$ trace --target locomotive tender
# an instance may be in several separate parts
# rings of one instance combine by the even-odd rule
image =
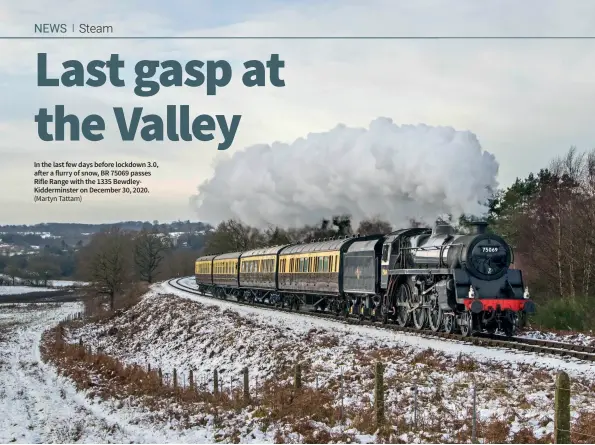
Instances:
[[[513,261],[513,250],[501,237],[486,232],[486,222],[473,223],[471,234],[456,233],[453,226],[438,222],[433,229],[421,228],[401,229],[386,235],[355,236],[305,243],[275,246],[247,251],[199,257],[195,264],[195,279],[200,290],[221,298],[235,297],[238,301],[259,302],[298,310],[303,306],[320,311],[331,311],[338,315],[355,314],[362,318],[381,319],[383,323],[393,322],[401,327],[412,326],[418,330],[428,329],[450,333],[459,332],[466,337],[482,331],[490,333],[500,330],[508,336],[514,335],[520,313],[532,313],[536,310],[524,285],[521,271],[510,267]]]

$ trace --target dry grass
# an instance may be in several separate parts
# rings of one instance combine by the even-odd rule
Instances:
[[[73,377],[80,387],[102,397],[121,399],[131,396],[161,416],[173,416],[186,426],[201,424],[193,417],[211,414],[216,417],[215,427],[225,426],[225,435],[216,439],[235,443],[243,440],[241,431],[254,427],[266,432],[279,443],[355,441],[355,436],[336,432],[345,428],[374,436],[378,442],[403,443],[419,440],[423,442],[468,442],[471,437],[470,398],[472,385],[477,382],[478,407],[482,408],[496,398],[517,414],[522,426],[535,417],[533,404],[543,406],[514,387],[519,377],[531,376],[533,384],[522,388],[526,391],[546,391],[553,396],[553,374],[527,364],[519,364],[514,370],[497,363],[485,364],[464,353],[452,358],[434,349],[419,350],[389,347],[381,342],[368,347],[346,342],[328,330],[313,329],[298,336],[286,328],[268,327],[267,335],[278,341],[268,343],[260,350],[259,345],[238,340],[238,332],[247,337],[257,335],[264,329],[261,323],[234,311],[160,295],[157,305],[148,298],[132,309],[101,318],[96,324],[73,332],[112,354],[90,353],[77,346],[68,345],[62,340],[64,332],[45,335],[44,341],[51,351],[46,353],[64,373]],[[157,373],[138,366],[126,366],[113,357],[133,357],[144,362],[143,353],[154,346],[157,340],[160,347],[177,351],[180,346],[191,348],[200,359],[191,361],[173,361],[186,372],[194,366],[212,372],[203,364],[219,354],[245,363],[252,354],[266,359],[270,366],[248,365],[259,376],[275,376],[272,380],[260,381],[257,390],[251,387],[252,400],[245,402],[240,390],[215,396],[202,386],[201,390],[175,389],[160,380]],[[543,443],[549,437],[536,439],[532,426],[513,434],[509,425],[516,417],[507,414],[477,423],[478,441],[490,443]],[[371,400],[374,383],[374,364],[379,361],[385,364],[386,423],[378,429]],[[292,387],[295,364],[300,361],[304,388],[297,390]],[[417,385],[417,423],[413,421],[413,389]],[[228,359],[224,366],[215,366],[228,378],[230,364]],[[211,330],[213,322],[225,325],[227,329]],[[309,353],[312,349],[324,351],[324,357]],[[345,409],[341,409],[341,394],[345,394]],[[498,378],[491,378],[490,371],[498,370]],[[339,366],[344,369],[338,377]]]
[[[572,433],[571,438],[572,443],[592,444],[595,443],[595,413],[581,412],[576,422],[571,429]]]
[[[459,354],[455,365],[455,369],[460,372],[472,372],[478,370],[479,366],[477,362],[473,359],[464,355],[465,354]]]
[[[120,294],[115,296],[114,301],[114,308],[110,311],[109,304],[109,296],[102,293],[96,287],[92,286],[86,288],[82,298],[85,313],[90,321],[105,321],[129,309],[140,301],[141,297],[149,291],[150,284],[144,282],[134,282],[125,288]]]
[[[66,332],[63,322],[59,326],[44,333],[40,347],[43,360],[54,364],[61,374],[71,378],[79,390],[90,390],[90,396],[123,400],[131,396],[138,398],[147,408],[158,411],[174,405],[183,410],[168,410],[167,414],[183,421],[189,422],[189,416],[205,412],[227,419],[229,413],[241,414],[244,409],[252,410],[252,415],[259,420],[264,432],[270,427],[284,426],[275,434],[281,444],[297,432],[306,443],[354,442],[354,435],[333,433],[320,425],[334,426],[342,416],[335,406],[335,395],[328,390],[317,390],[310,388],[296,389],[290,384],[267,381],[257,390],[257,408],[253,398],[245,401],[242,390],[216,394],[198,389],[195,384],[182,388],[178,385],[167,385],[159,369],[150,370],[137,365],[125,365],[117,359],[100,352],[92,352],[83,344],[69,344],[64,339]],[[239,441],[239,436],[233,435],[227,438],[233,442]]]

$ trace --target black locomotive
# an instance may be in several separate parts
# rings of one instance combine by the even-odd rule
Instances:
[[[323,311],[332,311],[338,315],[355,314],[362,318],[380,319],[385,323],[393,322],[402,327],[411,326],[419,330],[430,329],[434,331],[461,332],[465,337],[481,331],[492,333],[499,329],[509,336],[514,335],[520,313],[532,313],[536,310],[524,285],[521,271],[510,267],[513,260],[512,248],[500,237],[486,232],[486,223],[475,223],[471,234],[457,233],[449,224],[439,223],[433,228],[407,228],[384,235],[358,236],[266,248],[198,258],[195,265],[196,281],[200,289],[224,298],[232,296],[240,300],[260,302],[298,309],[304,306]]]

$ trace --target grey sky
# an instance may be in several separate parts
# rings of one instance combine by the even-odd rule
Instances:
[[[198,185],[213,175],[213,162],[255,143],[290,142],[311,132],[326,131],[341,123],[351,126],[366,126],[378,116],[391,117],[395,123],[446,126],[475,133],[484,149],[494,154],[500,165],[498,179],[501,186],[544,166],[550,158],[575,145],[580,151],[593,148],[595,105],[595,40],[453,40],[199,41],[195,40],[139,41],[27,41],[1,40],[0,45],[0,201],[0,224],[48,222],[105,222],[121,220],[147,220],[198,219],[189,202]],[[217,1],[125,2],[106,0],[99,2],[53,1],[5,2],[0,3],[1,35],[33,35],[34,24],[55,22],[113,24],[117,35],[502,35],[595,35],[595,3],[590,1],[368,1],[229,1],[224,5]],[[225,58],[236,64],[252,58],[267,59],[271,53],[279,53],[286,63],[283,75],[287,87],[248,89],[241,85],[239,69],[234,70],[235,80],[214,97],[207,97],[203,88],[164,89],[151,98],[136,98],[131,81],[125,88],[37,88],[36,83],[36,53],[48,52],[50,69],[57,73],[62,61],[74,58],[81,60],[105,59],[117,51],[126,62],[125,72],[130,75],[134,63],[142,58],[179,60]],[[40,160],[105,161],[155,160],[162,166],[146,184],[153,191],[149,197],[85,198],[84,204],[33,204],[32,199],[32,163]],[[234,145],[224,153],[217,153],[216,143],[125,143],[119,140],[111,108],[140,106],[164,116],[166,104],[189,104],[192,114],[243,114]],[[39,140],[33,117],[40,107],[52,107],[63,103],[69,112],[102,114],[108,126],[106,141],[47,143]]]

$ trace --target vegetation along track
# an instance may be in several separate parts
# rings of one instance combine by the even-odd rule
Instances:
[[[410,333],[416,335],[427,337],[436,337],[464,342],[480,346],[491,346],[515,349],[529,352],[549,354],[565,357],[571,357],[583,360],[595,362],[595,347],[563,343],[553,341],[515,337],[509,338],[499,335],[482,334],[478,336],[466,337],[459,334],[450,334],[442,332],[425,331],[421,332],[413,328],[403,328],[390,324],[384,324],[367,320],[361,320],[355,316],[343,317],[332,314],[315,311],[298,311],[275,307],[262,303],[247,303],[234,300],[225,300],[239,305],[263,307],[272,310],[297,313],[340,321],[348,324],[374,326],[379,328]],[[185,278],[169,279],[168,284],[177,289],[185,292],[219,300],[211,295],[180,283]]]

